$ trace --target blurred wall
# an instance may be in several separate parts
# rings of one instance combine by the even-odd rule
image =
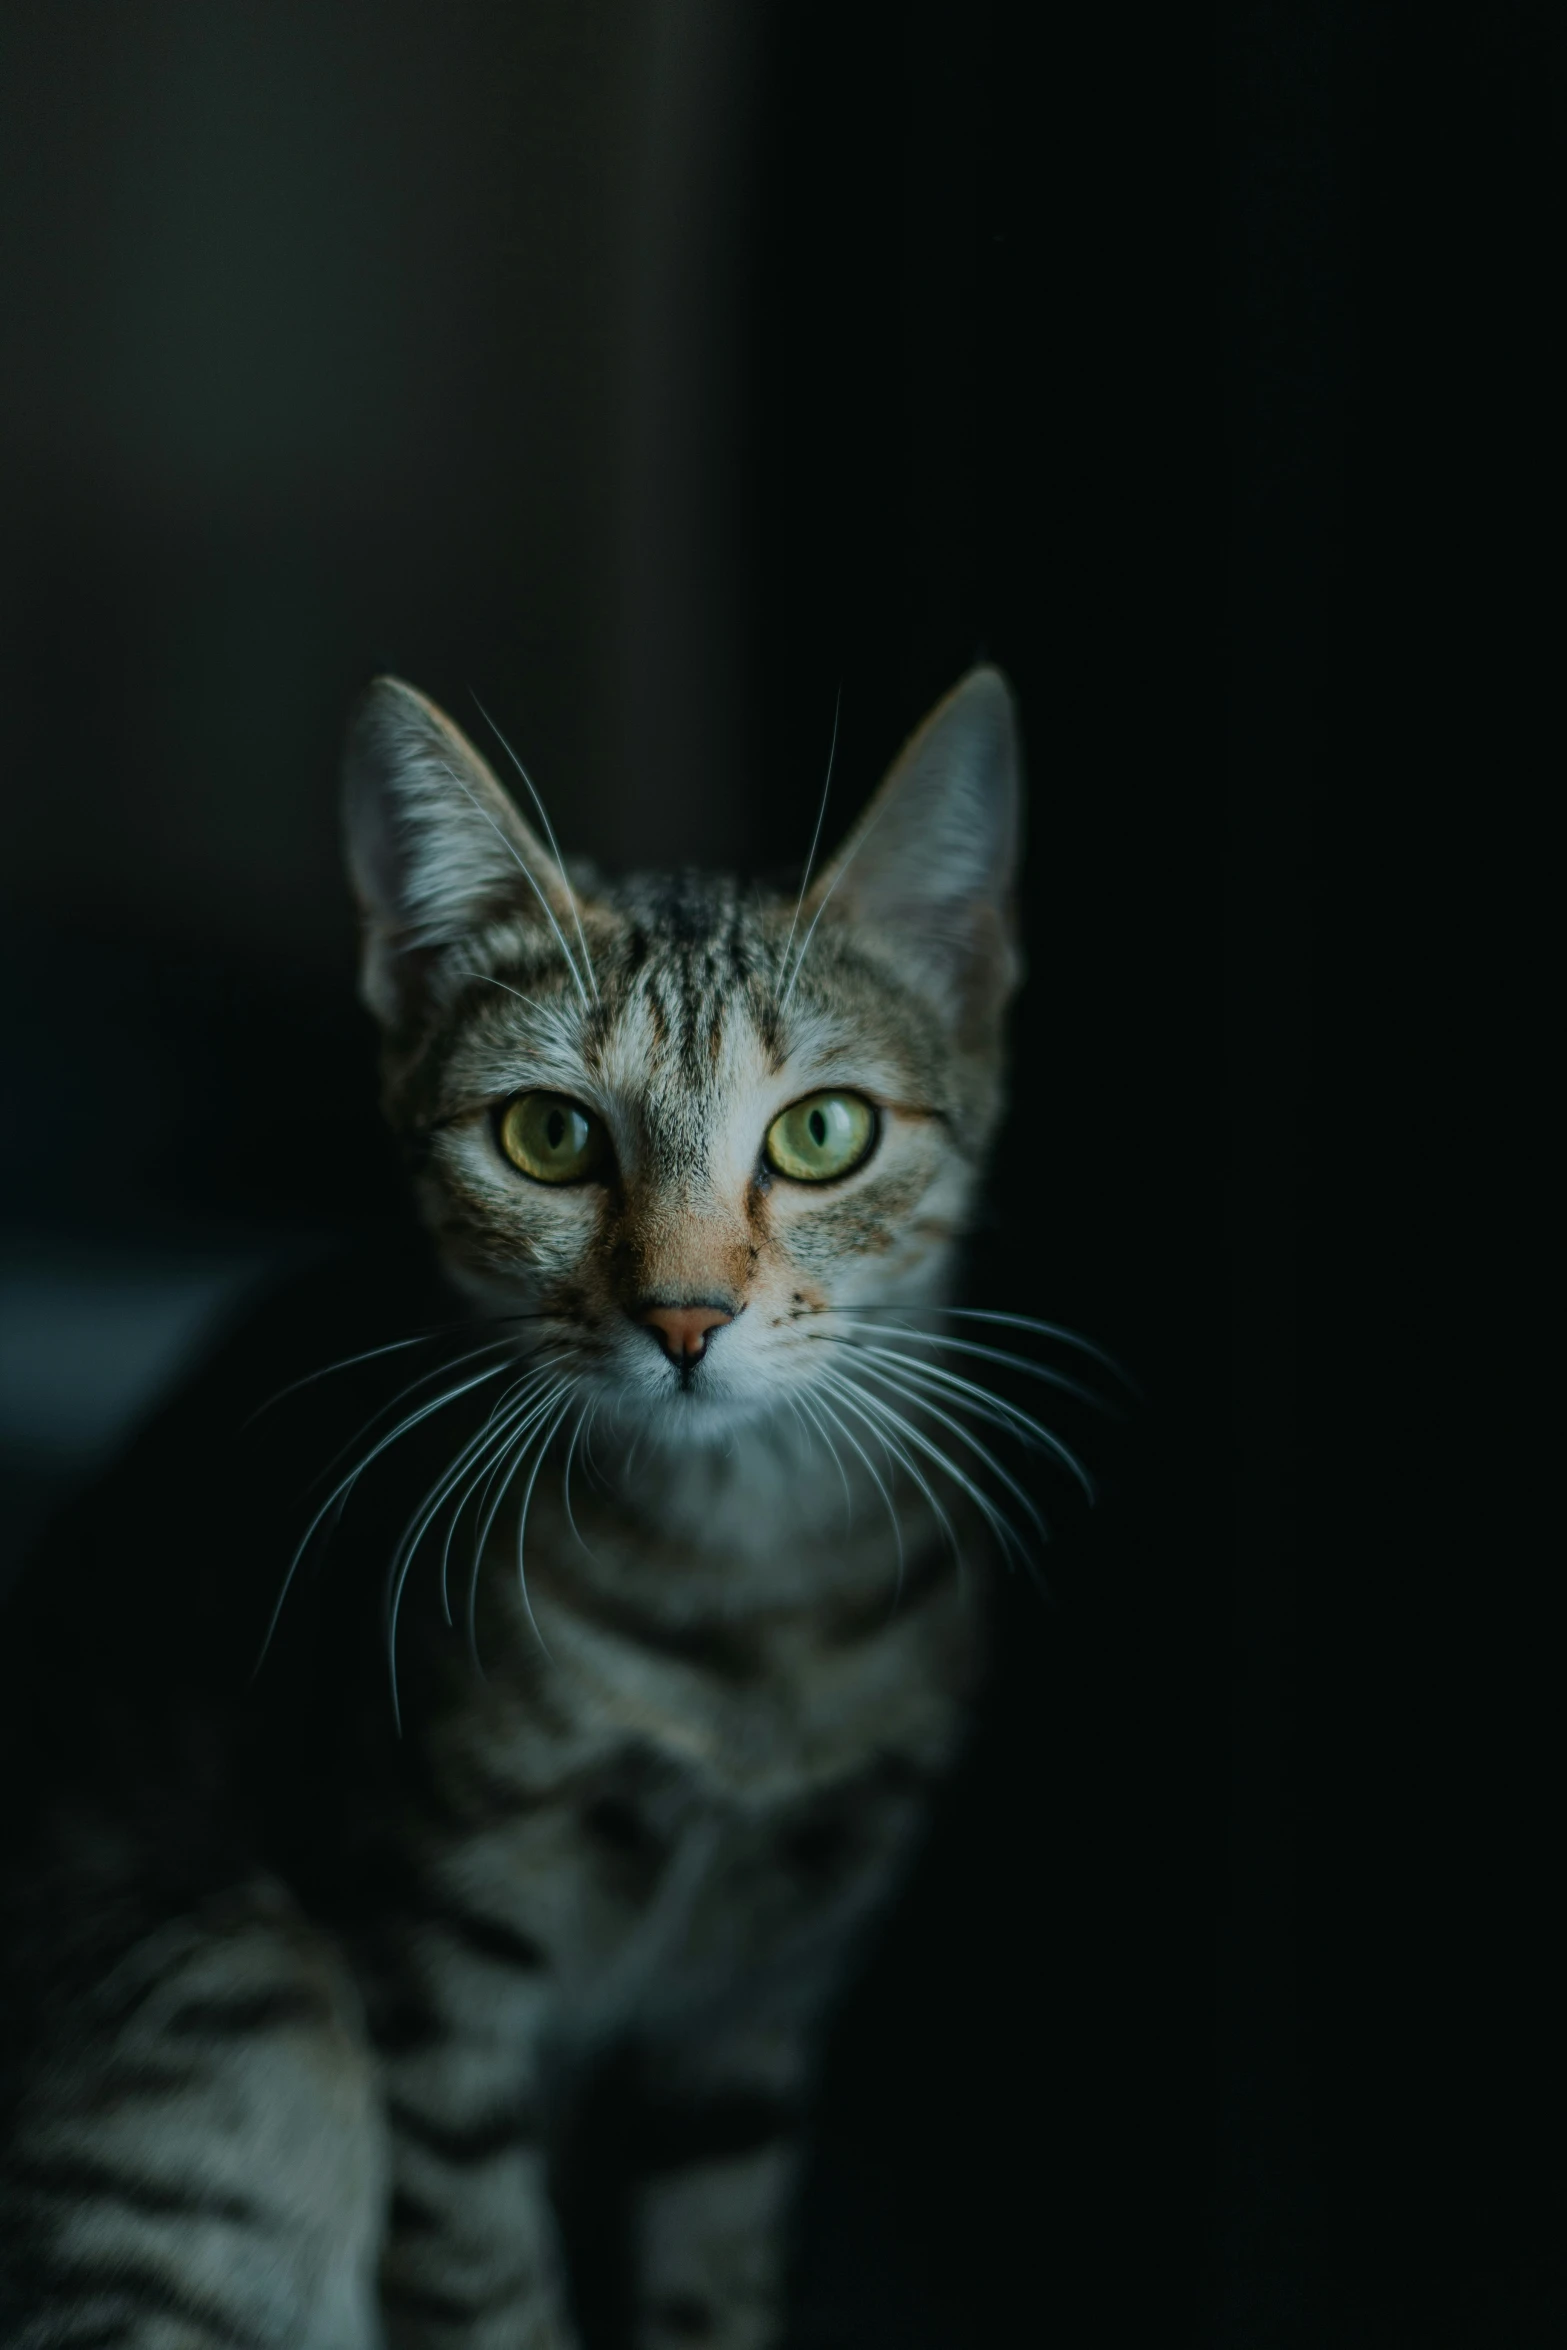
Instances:
[[[6,712],[0,903],[33,919],[180,943],[296,974],[343,967],[349,935],[336,851],[335,766],[346,703],[375,667],[405,671],[481,732],[472,688],[531,760],[566,837],[632,856],[693,853],[735,752],[738,609],[720,547],[732,394],[722,359],[737,207],[730,194],[749,83],[740,12],[684,0],[532,5],[222,6],[164,0],[126,9],[26,5],[0,19],[0,266],[7,290],[0,389],[1,689]]]

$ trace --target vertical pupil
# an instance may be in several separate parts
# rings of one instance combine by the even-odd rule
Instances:
[[[564,1114],[559,1107],[554,1107],[548,1114],[546,1122],[546,1136],[552,1150],[558,1150],[565,1136],[566,1122]]]
[[[827,1137],[827,1119],[822,1109],[816,1108],[809,1115],[808,1124],[811,1135],[818,1148],[824,1147]]]

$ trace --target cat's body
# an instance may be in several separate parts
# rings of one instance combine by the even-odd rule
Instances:
[[[6,1625],[6,1760],[18,1823],[7,1858],[5,2108],[0,2124],[0,2343],[7,2350],[209,2350],[239,2344],[306,2350],[565,2350],[575,2340],[549,2197],[550,2150],[605,2050],[627,2051],[639,2089],[630,2328],[640,2350],[762,2350],[780,2340],[785,2220],[823,2021],[956,1752],[980,1659],[984,1489],[958,1438],[959,1391],[911,1341],[942,1299],[1000,1101],[1000,1016],[1013,975],[1005,909],[1015,838],[1015,752],[1005,688],[980,671],[918,736],[862,829],[801,909],[713,882],[640,883],[581,902],[459,735],[403,688],[378,689],[350,760],[350,852],[367,923],[364,993],[387,1031],[386,1095],[454,1296],[387,1293],[346,1325],[349,1352],[436,1335],[346,1372],[387,1409],[320,1489],[326,1520],[293,1572],[277,1461],[227,1441],[259,1378],[251,1346],[65,1535]]]

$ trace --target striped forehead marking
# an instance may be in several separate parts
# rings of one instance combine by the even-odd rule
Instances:
[[[660,880],[641,880],[624,893],[628,920],[617,968],[628,1008],[642,1008],[657,1061],[696,1091],[710,1084],[721,1069],[730,1010],[758,967],[760,942],[753,913],[731,881],[685,873]]]
[[[854,1034],[869,1042],[884,1064],[898,1064],[897,1086],[920,1092],[937,1079],[928,1020],[888,972],[866,966],[850,941],[827,936],[787,1018],[780,1008],[779,959],[790,907],[720,876],[680,875],[666,880],[636,876],[586,908],[600,993],[585,1005],[571,995],[558,943],[533,927],[509,923],[472,943],[441,1029],[425,1041],[432,1075],[478,1005],[499,1013],[505,998],[490,999],[497,986],[544,1014],[562,1057],[577,1056],[587,1077],[643,1105],[656,1123],[683,1132],[688,1144],[706,1128],[727,1085],[781,1074],[806,1035],[818,1045]]]

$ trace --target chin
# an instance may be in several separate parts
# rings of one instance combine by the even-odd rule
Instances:
[[[666,1391],[650,1395],[643,1389],[622,1389],[607,1398],[604,1418],[608,1430],[631,1441],[653,1442],[665,1451],[725,1449],[737,1436],[754,1431],[775,1417],[780,1402],[775,1391],[749,1395],[707,1385],[699,1378],[687,1386],[671,1379]]]

